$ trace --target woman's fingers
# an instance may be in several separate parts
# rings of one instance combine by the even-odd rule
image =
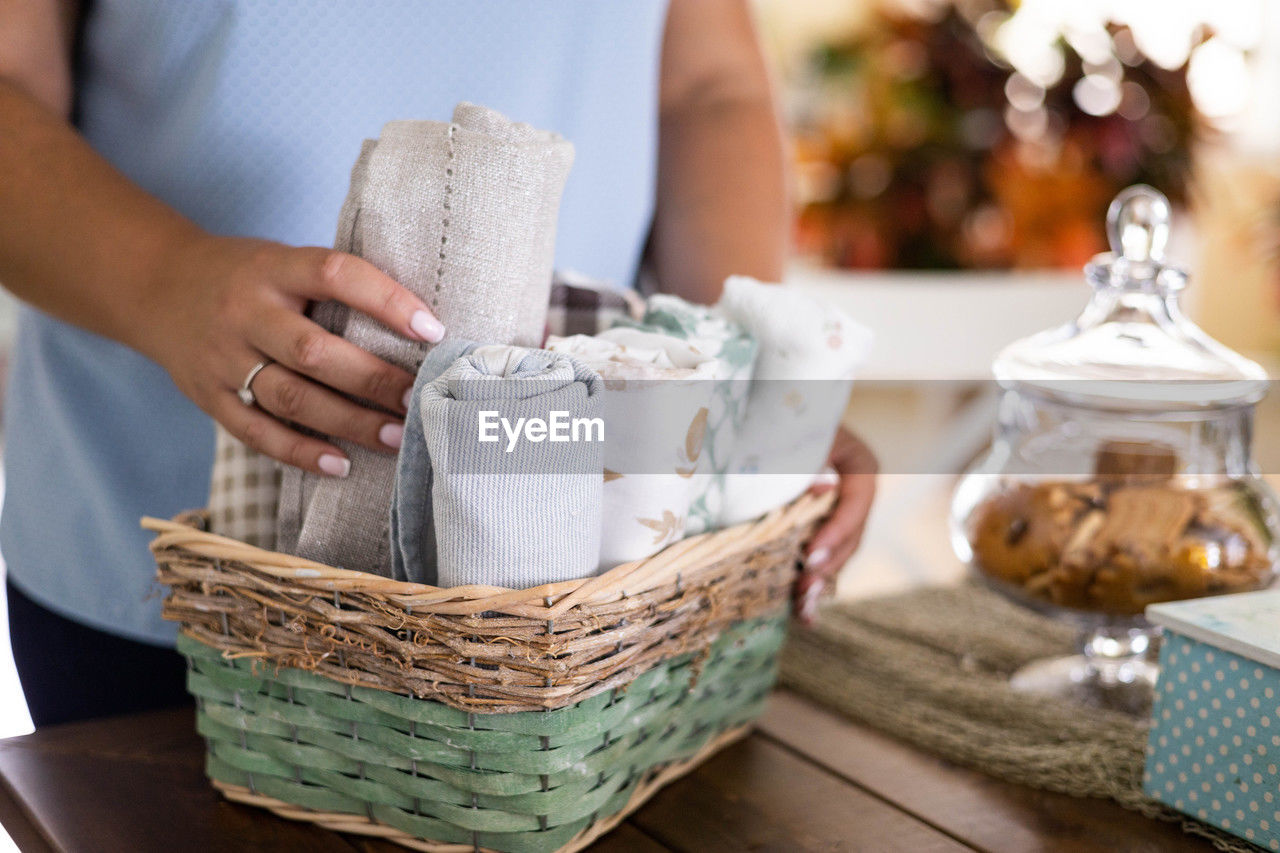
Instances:
[[[331,333],[303,315],[307,302],[337,300],[410,340],[434,342],[443,337],[443,329],[424,302],[364,260],[328,249],[289,247],[267,241],[207,235],[184,243],[173,259],[176,283],[157,307],[168,314],[154,340],[138,342],[167,369],[180,389],[244,443],[282,462],[317,473],[345,476],[351,464],[334,440],[393,451],[401,439],[404,400],[412,386],[413,376]],[[252,387],[258,405],[245,406],[236,393],[254,365],[264,357],[276,362],[255,375]],[[332,438],[324,439],[302,434],[302,427]]]
[[[801,624],[807,627],[814,624],[817,617],[819,600],[826,594],[830,593],[832,589],[830,581],[825,577],[810,573],[805,573],[797,580],[793,602],[793,612]]]
[[[255,407],[246,406],[231,392],[224,394],[211,413],[233,436],[250,448],[286,464],[320,474],[345,478],[350,473],[350,461],[339,449],[324,441],[306,436],[286,426],[276,418]]]
[[[373,449],[393,453],[399,448],[403,432],[403,425],[397,420],[356,404],[278,364],[272,364],[259,373],[252,385],[258,406],[281,419],[306,427],[331,437],[346,439]]]
[[[872,452],[862,441],[843,428],[837,435],[829,462],[840,476],[838,501],[832,515],[812,539],[807,550],[806,567],[811,570],[832,574],[838,571],[858,547],[874,497],[878,464]]]
[[[811,540],[805,566],[811,570],[833,576],[855,552],[861,540],[875,492],[875,475],[868,473],[842,473],[838,501],[832,515]]]
[[[331,333],[302,315],[282,309],[271,314],[254,332],[251,343],[278,363],[296,373],[305,375],[324,385],[398,413],[405,412],[404,400],[415,379],[410,373],[384,361],[340,337]]]
[[[404,427],[395,415],[405,412],[404,402],[413,384],[414,376],[328,331],[299,312],[306,299],[340,301],[411,339],[433,342],[443,337],[443,328],[421,300],[365,260],[343,253],[320,248],[288,249],[274,277],[276,292],[287,297],[284,304],[271,300],[259,304],[258,313],[242,317],[241,327],[249,345],[276,362],[260,372],[252,384],[260,419],[237,413],[237,424],[250,431],[268,455],[310,470],[339,475],[350,465],[336,447],[305,437],[288,425],[295,424],[328,436],[390,453],[398,450]],[[275,415],[277,429],[261,425]],[[354,402],[346,396],[370,403],[372,409]]]
[[[808,546],[804,570],[797,582],[795,602],[796,614],[802,623],[811,624],[816,617],[819,597],[834,592],[836,575],[859,546],[874,497],[878,464],[871,450],[857,437],[842,429],[837,436],[830,457],[830,463],[839,474],[838,499],[833,513],[815,535]],[[815,487],[814,491],[828,491],[830,486]]]
[[[295,280],[301,293],[312,299],[327,299],[339,301],[378,320],[394,331],[412,339],[434,343],[443,339],[445,328],[425,304],[408,290],[368,262],[353,255],[317,248],[299,250],[295,256],[298,260]]]

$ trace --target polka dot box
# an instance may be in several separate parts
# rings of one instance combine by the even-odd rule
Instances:
[[[1264,850],[1280,851],[1280,590],[1275,590],[1155,605],[1147,609],[1148,619],[1164,628],[1165,636],[1160,652],[1161,674],[1157,686],[1143,785],[1151,796],[1187,814],[1253,842]]]

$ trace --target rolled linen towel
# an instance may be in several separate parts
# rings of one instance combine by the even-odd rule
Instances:
[[[395,580],[436,585],[435,534],[431,504],[432,472],[421,413],[415,411],[427,385],[435,381],[456,361],[479,346],[476,342],[450,338],[441,342],[428,353],[418,371],[411,393],[400,452],[397,460],[389,519],[390,575]]]
[[[756,339],[759,348],[745,417],[725,483],[725,499],[720,525],[726,526],[751,520],[797,497],[807,489],[824,466],[847,404],[854,374],[867,357],[872,339],[871,332],[832,306],[782,285],[765,284],[743,276],[729,277],[718,307]]]
[[[602,570],[649,556],[682,536],[697,477],[704,463],[703,442],[716,379],[724,369],[719,361],[670,336],[616,329],[594,337],[549,338],[546,349],[573,356],[600,374],[605,383],[604,406],[605,437],[600,566]]]
[[[282,466],[279,481],[275,550],[282,553],[296,553],[305,509],[310,503],[318,478],[306,475],[301,469]],[[367,180],[369,159],[377,144],[376,140],[364,140],[358,157],[352,168],[348,192],[339,211],[334,247],[337,251],[360,255],[361,251],[356,227]],[[325,302],[312,306],[309,313],[316,323],[332,331],[346,320],[346,306],[336,302]]]
[[[296,548],[304,503],[302,471],[284,467],[269,457],[247,447],[219,425],[215,427],[215,452],[208,505],[211,531],[260,547],[291,553]],[[349,190],[340,210],[334,248],[342,252],[360,254],[355,227],[366,180],[369,157],[377,142],[365,139],[351,173]],[[340,303],[329,302],[315,307],[311,314],[317,323],[331,329]]]
[[[394,572],[399,578],[446,587],[475,584],[521,589],[595,575],[599,554],[604,435],[602,426],[594,436],[589,428],[575,440],[558,440],[544,428],[558,419],[567,425],[602,419],[602,381],[597,373],[563,354],[517,347],[447,342],[428,356],[419,374],[398,467],[392,512]],[[485,424],[505,424],[491,430],[497,441],[480,440]],[[524,422],[524,438],[511,438],[506,429]],[[431,378],[446,359],[461,353],[441,375]],[[533,421],[544,424],[541,438]]]
[[[706,457],[706,472],[698,475],[685,529],[686,535],[694,535],[716,528],[723,509],[725,481],[729,468],[734,444],[744,421],[757,348],[755,340],[737,323],[729,319],[716,309],[691,303],[668,293],[649,296],[642,322],[619,319],[616,327],[663,333],[684,340],[697,350],[718,359],[722,365],[722,375],[717,378],[708,419],[703,451]]]
[[[361,187],[353,174],[352,250],[426,300],[453,338],[508,344],[537,345],[544,331],[560,196],[573,158],[573,146],[560,136],[508,120],[494,111],[463,103],[455,110],[453,123],[396,121],[385,125],[379,139],[366,146]],[[396,458],[348,442],[336,441],[351,460],[350,475],[344,480],[286,471],[282,512],[296,515],[296,523],[281,517],[281,544],[301,556],[347,568],[382,574],[390,574],[389,516]],[[415,372],[431,345],[405,339],[368,317],[331,302],[316,307],[313,317],[330,329],[377,356]],[[297,529],[297,544],[289,542],[289,528]]]

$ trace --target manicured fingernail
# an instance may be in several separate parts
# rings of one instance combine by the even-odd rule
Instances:
[[[407,410],[410,408],[413,394],[413,388],[411,387],[405,391],[402,400],[402,407]]]
[[[817,617],[819,600],[826,586],[825,580],[819,578],[803,592],[799,618],[807,624],[812,624]]]
[[[425,341],[433,343],[439,342],[444,336],[445,330],[443,324],[428,312],[424,310],[414,312],[410,320],[410,327],[413,332]]]
[[[318,460],[318,466],[322,472],[331,476],[342,478],[347,477],[350,472],[351,464],[350,460],[333,454],[322,454]]]
[[[401,445],[403,439],[404,429],[402,425],[391,423],[387,423],[382,426],[377,434],[380,442],[389,447],[398,449]]]
[[[827,562],[830,556],[830,550],[826,548],[818,548],[809,554],[806,560],[806,566],[812,568],[820,567]]]
[[[827,467],[822,470],[815,478],[813,482],[813,486],[833,488],[840,484],[840,478],[838,474],[834,469]]]

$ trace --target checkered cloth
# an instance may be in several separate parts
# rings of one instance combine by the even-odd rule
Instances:
[[[593,335],[611,328],[617,320],[625,318],[638,319],[644,314],[644,301],[633,291],[619,289],[574,273],[556,271],[550,295],[547,319],[548,335],[566,337],[578,334]]]
[[[276,518],[281,478],[280,465],[270,458],[251,450],[218,425],[216,430],[215,449],[209,504],[210,531],[260,547],[271,549],[275,547],[277,522]]]

